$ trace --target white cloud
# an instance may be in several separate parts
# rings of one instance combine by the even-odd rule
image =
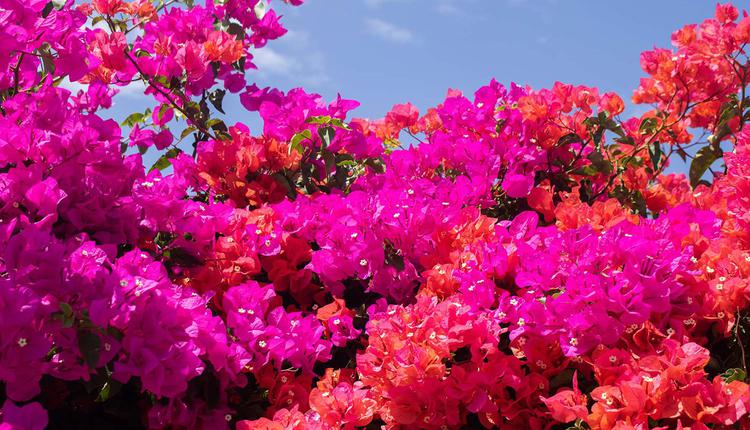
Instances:
[[[395,3],[407,1],[409,0],[365,0],[365,4],[370,7],[376,8],[383,5],[387,3]]]
[[[119,90],[118,96],[133,98],[147,97],[149,96],[145,96],[146,86],[143,81],[139,80],[129,84],[129,85],[123,87],[117,86],[112,87]]]
[[[461,9],[458,6],[451,2],[446,1],[442,1],[437,4],[436,9],[437,12],[444,15],[457,15],[461,13]]]
[[[400,27],[386,21],[374,18],[366,19],[366,25],[369,32],[387,41],[398,43],[408,43],[414,40],[414,35],[410,30]]]
[[[267,46],[253,52],[253,62],[258,68],[258,74],[269,76],[279,76],[306,86],[320,87],[329,83],[331,79],[327,72],[325,59],[322,53],[316,49],[307,50],[309,36],[305,33],[290,33],[286,36],[292,36],[285,42],[290,42],[284,52]]]
[[[110,85],[110,88],[118,90],[117,96],[133,98],[146,97],[144,94],[146,87],[143,81],[138,80],[126,86]],[[72,82],[66,77],[59,83],[59,87],[69,90],[73,95],[77,95],[79,91],[85,91],[88,89],[88,85],[77,82]]]
[[[77,82],[71,82],[67,76],[61,80],[58,86],[71,92],[71,94],[76,95],[79,91],[87,89],[87,85],[82,84]]]
[[[287,76],[290,75],[293,69],[297,68],[297,65],[294,59],[285,56],[269,47],[265,47],[262,49],[258,50],[253,53],[253,63],[258,67],[260,71],[275,74],[279,74]]]

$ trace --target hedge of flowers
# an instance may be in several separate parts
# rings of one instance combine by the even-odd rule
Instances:
[[[358,102],[341,98],[328,102],[299,88],[286,92],[252,85],[253,52],[286,32],[277,13],[263,0],[149,1],[0,0],[0,429],[434,429],[709,429],[750,428],[746,349],[750,346],[750,108],[748,54],[750,17],[729,4],[717,6],[715,17],[674,32],[671,47],[642,53],[643,77],[632,102],[652,106],[641,116],[626,117],[620,96],[562,82],[546,90],[492,81],[470,97],[452,89],[441,104],[422,113],[406,102],[375,121],[351,117]],[[154,107],[116,122],[102,117],[118,91],[141,82]],[[225,125],[224,96],[238,97],[246,111],[263,119],[262,133],[240,123]],[[677,156],[689,164],[689,176],[662,173]]]

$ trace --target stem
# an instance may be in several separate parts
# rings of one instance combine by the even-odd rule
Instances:
[[[132,63],[140,75],[147,84],[163,96],[170,104],[174,108],[180,112],[202,133],[214,140],[219,141],[220,139],[209,131],[205,126],[193,118],[185,109],[172,99],[169,93],[163,90],[160,86],[153,82],[151,80],[142,70],[135,59],[126,51],[124,54],[128,60]]]
[[[747,373],[746,355],[743,343],[739,334],[739,329],[741,318],[741,314],[739,308],[737,310],[735,326],[734,330],[735,334],[735,337],[740,348],[741,354],[741,359],[743,368]]]

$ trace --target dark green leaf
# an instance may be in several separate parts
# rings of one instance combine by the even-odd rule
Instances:
[[[690,165],[689,174],[690,181],[692,186],[695,187],[708,169],[715,161],[723,155],[723,152],[719,146],[714,144],[705,146],[698,151]]]
[[[43,18],[47,18],[53,9],[54,8],[54,4],[51,0],[50,2],[46,4],[42,11],[42,16]]]
[[[229,130],[228,129],[225,123],[221,120],[217,118],[214,118],[209,120],[206,124],[209,127],[213,130],[219,132],[226,132]]]
[[[68,303],[62,302],[58,305],[65,316],[69,316],[73,315],[73,309]]]
[[[313,116],[306,119],[306,123],[313,124],[317,124],[326,125],[331,123],[332,118],[329,116]]]
[[[569,133],[565,135],[558,139],[557,146],[566,146],[573,143],[582,141],[579,135],[575,133]]]
[[[654,133],[659,123],[658,119],[653,117],[649,117],[644,119],[641,123],[639,129],[640,133],[646,135],[650,135]]]
[[[604,158],[603,154],[597,151],[595,151],[590,153],[586,158],[591,162],[591,166],[595,168],[597,172],[604,173],[602,174],[608,175],[612,173],[613,167],[610,161]]]
[[[318,129],[318,133],[323,143],[323,147],[324,149],[329,146],[335,137],[335,133],[332,127],[323,127]]]
[[[217,110],[223,114],[225,114],[223,107],[223,100],[227,91],[222,89],[218,89],[213,91],[208,94],[208,100]]]
[[[171,159],[179,155],[182,151],[178,148],[171,148],[158,159],[151,167],[149,171],[157,170],[161,171],[165,169],[171,165]]]
[[[197,130],[195,126],[189,126],[183,130],[180,136],[180,140],[184,139],[184,138],[193,133]]]
[[[648,148],[648,150],[652,163],[653,168],[655,172],[658,171],[661,159],[662,154],[662,150],[661,146],[659,142],[653,142]]]
[[[124,126],[131,127],[132,127],[136,124],[144,120],[145,114],[140,112],[130,114],[125,120],[123,120],[121,124]]]
[[[99,360],[101,344],[101,340],[98,335],[90,331],[79,331],[78,336],[78,343],[81,354],[88,366],[93,369],[97,366]]]
[[[295,150],[301,153],[305,152],[304,151],[301,145],[301,142],[312,137],[310,130],[305,130],[298,133],[293,136],[290,142],[288,152],[290,155],[292,151]]]
[[[727,370],[721,374],[722,379],[727,383],[734,381],[745,381],[747,375],[745,370],[740,368],[733,368]]]

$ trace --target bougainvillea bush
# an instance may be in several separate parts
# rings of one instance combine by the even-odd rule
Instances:
[[[374,121],[352,117],[358,102],[339,97],[331,102],[297,88],[287,92],[253,85],[253,52],[286,33],[276,13],[260,0],[75,1],[0,0],[0,429],[483,429],[750,429],[746,350],[750,345],[750,145],[747,44],[750,40],[750,16],[730,5],[717,5],[715,17],[674,32],[671,48],[644,52],[640,59],[645,75],[631,99],[647,113],[627,118],[621,97],[589,87],[557,83],[547,90],[491,81],[470,97],[452,89],[440,105],[422,112],[406,102]],[[104,117],[115,93],[128,87],[143,88],[153,107],[116,122]],[[225,122],[223,98],[237,97],[246,111],[233,116],[260,115],[263,130]],[[679,156],[689,167],[688,175],[663,173]]]

